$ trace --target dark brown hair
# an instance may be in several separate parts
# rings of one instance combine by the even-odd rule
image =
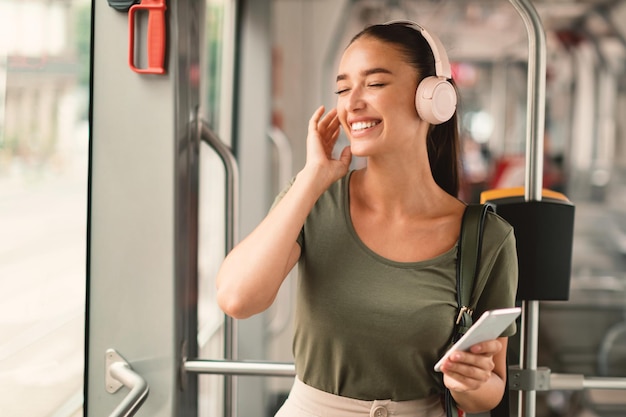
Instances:
[[[439,125],[431,125],[427,139],[427,147],[430,166],[435,182],[444,190],[453,196],[458,197],[460,180],[459,135],[457,114],[456,110],[450,120]],[[395,46],[404,56],[407,63],[411,65],[417,70],[418,82],[427,77],[436,75],[434,55],[427,41],[418,30],[406,22],[395,22],[391,23],[368,26],[351,40],[350,44],[362,37],[371,37]],[[449,80],[453,86],[455,81]]]

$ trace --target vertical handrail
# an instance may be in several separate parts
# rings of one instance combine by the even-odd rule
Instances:
[[[212,130],[206,122],[198,117],[198,130],[201,140],[208,144],[222,160],[225,170],[226,199],[225,204],[225,251],[227,255],[235,245],[238,234],[239,194],[239,171],[237,161],[230,148]],[[224,359],[233,360],[237,359],[237,336],[236,321],[231,317],[225,314],[224,325]],[[225,375],[224,388],[224,417],[235,416],[235,385],[231,375]]]
[[[544,29],[537,11],[529,0],[510,0],[524,21],[528,34],[529,43],[528,54],[527,103],[526,159],[525,201],[540,201],[542,197],[543,159],[543,149],[545,121],[546,73],[546,39]]]
[[[522,18],[527,29],[529,42],[528,55],[527,114],[525,201],[540,201],[542,197],[543,165],[543,151],[545,112],[546,80],[546,42],[544,29],[537,11],[529,0],[509,0]],[[535,300],[525,300],[523,304],[520,362],[520,369],[537,370],[538,342],[539,303]],[[536,408],[536,391],[532,390],[527,391],[521,390],[519,394],[519,416],[534,417]]]

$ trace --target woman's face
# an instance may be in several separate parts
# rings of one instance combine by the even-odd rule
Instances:
[[[362,37],[353,42],[345,51],[339,66],[337,81],[337,110],[339,119],[350,141],[352,153],[358,156],[366,156],[397,151],[403,152],[407,150],[406,146],[412,146],[417,141],[415,137],[419,124],[423,122],[419,119],[415,106],[415,94],[417,86],[417,71],[403,59],[402,54],[392,45],[371,37]]]

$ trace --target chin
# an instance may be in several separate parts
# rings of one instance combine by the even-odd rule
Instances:
[[[361,143],[356,143],[352,142],[350,146],[350,149],[353,156],[360,157],[367,157],[371,155],[372,151],[371,147]]]

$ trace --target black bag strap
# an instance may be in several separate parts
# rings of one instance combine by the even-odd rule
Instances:
[[[478,272],[479,263],[482,241],[484,222],[488,211],[495,212],[493,205],[487,204],[470,204],[466,208],[463,216],[458,246],[456,274],[458,312],[456,318],[452,343],[456,342],[471,326],[473,322],[472,316],[473,312],[471,296],[473,291],[475,278]],[[449,390],[445,388],[445,405],[447,417],[458,417],[459,413]]]
[[[482,241],[484,221],[488,211],[494,211],[494,206],[488,204],[472,204],[467,206],[462,221],[462,225],[459,238],[459,244],[457,258],[456,278],[457,286],[457,302],[459,309],[456,320],[455,341],[463,335],[472,324],[472,317],[473,311],[471,305],[471,297],[474,286],[474,281],[478,270]]]

